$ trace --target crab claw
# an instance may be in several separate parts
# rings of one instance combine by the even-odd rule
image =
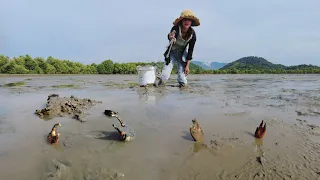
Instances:
[[[204,134],[196,119],[193,119],[192,122],[192,126],[190,126],[189,130],[190,134],[192,137],[194,141],[202,141],[203,139]]]
[[[106,110],[105,109],[104,114],[111,117],[115,117],[117,113],[118,114],[119,113],[112,110]]]
[[[117,130],[120,135],[122,132],[119,128],[120,127],[118,127],[113,124],[112,125],[114,128],[115,129]]]
[[[257,127],[255,133],[255,137],[261,139],[263,138],[266,132],[266,122],[263,127],[263,119],[262,122],[261,122],[259,127]]]
[[[122,140],[125,141],[127,140],[127,136],[125,131],[122,131],[118,128],[120,127],[118,127],[113,124],[112,125],[118,132]]]
[[[48,143],[52,144],[53,145],[57,143],[59,139],[60,135],[60,134],[59,132],[56,136],[52,136],[51,134],[52,133],[48,134],[47,139]]]
[[[57,122],[59,123],[54,124],[54,127],[53,125],[52,129],[48,135],[47,138],[48,143],[52,144],[56,144],[57,143],[60,136],[60,133],[57,132],[57,127],[62,125],[60,124],[62,123]]]

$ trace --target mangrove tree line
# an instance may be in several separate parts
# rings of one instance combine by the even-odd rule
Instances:
[[[50,56],[46,59],[39,57],[32,58],[32,57],[28,55],[11,58],[4,55],[0,55],[0,73],[5,74],[137,74],[136,66],[142,66],[149,65],[156,66],[158,71],[161,71],[164,62],[138,62],[120,63],[116,63],[109,59],[103,61],[99,64],[94,63],[85,65],[81,63],[67,60],[60,60]],[[248,56],[237,60],[228,64],[219,70],[205,70],[199,66],[191,63],[190,68],[191,74],[311,74],[320,73],[320,66],[311,65],[286,66],[278,64],[274,64],[260,57]],[[177,73],[177,69],[175,64],[172,72],[173,74]]]

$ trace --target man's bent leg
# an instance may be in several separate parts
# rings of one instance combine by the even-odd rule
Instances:
[[[185,72],[186,62],[182,61],[182,57],[180,61],[179,60],[177,64],[178,72],[178,76],[177,80],[179,84],[180,87],[183,87],[187,85],[187,77],[184,72],[184,70]]]

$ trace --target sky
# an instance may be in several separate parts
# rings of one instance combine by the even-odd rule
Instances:
[[[225,0],[204,0],[200,1],[190,0],[163,0],[159,1],[141,0],[130,1],[110,0],[57,0],[53,1],[39,0],[0,0],[0,54],[12,57],[28,54],[33,57],[45,57],[52,56],[56,58],[80,62],[85,64],[100,63],[108,58],[115,62],[131,62],[138,61],[142,62],[163,61],[163,54],[168,44],[167,36],[172,26],[173,21],[177,18],[184,9],[191,9],[200,20],[201,25],[194,28],[197,34],[197,40],[194,51],[193,60],[202,61],[231,62],[245,56],[258,56],[266,58],[270,62],[287,65],[308,64],[320,65],[320,0],[270,0],[266,1],[248,0],[235,1]]]

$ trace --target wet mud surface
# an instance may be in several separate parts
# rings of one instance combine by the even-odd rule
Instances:
[[[55,168],[55,170],[53,170],[53,173],[49,173],[48,177],[42,179],[53,180],[74,180],[78,179],[91,180],[118,180],[123,178],[125,174],[121,173],[118,173],[112,169],[100,167],[96,168],[88,167],[85,171],[80,174],[74,174],[71,169],[71,164],[67,165],[57,160],[53,160],[52,163],[53,168]]]
[[[0,78],[0,94],[3,101],[0,108],[0,179],[49,179],[53,180],[64,179],[132,179],[147,180],[151,179],[186,180],[201,179],[242,180],[269,179],[300,179],[315,180],[320,178],[320,76],[314,75],[188,75],[189,87],[182,89],[174,87],[176,76],[163,87],[138,87],[136,76],[58,76],[6,77]],[[111,125],[119,122],[114,118],[106,117],[103,113],[106,108],[119,112],[120,117],[134,129],[136,134],[135,140],[129,143],[121,142],[118,134]],[[190,120],[196,118],[204,132],[204,143],[194,143],[189,133]],[[58,145],[54,147],[47,144],[44,137],[58,120],[62,125],[58,130],[61,134]],[[267,130],[263,139],[254,139],[254,132],[262,119],[267,125]],[[78,115],[87,122],[69,121]],[[4,84],[19,82],[19,86],[4,86]],[[51,120],[41,122],[42,118]],[[23,163],[28,161],[28,167]],[[46,104],[45,100],[50,96]]]

